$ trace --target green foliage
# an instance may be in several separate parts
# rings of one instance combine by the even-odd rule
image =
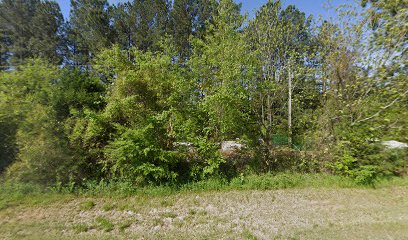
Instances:
[[[120,45],[121,49],[126,49],[135,48],[142,51],[156,51],[159,47],[159,43],[164,35],[169,32],[169,18],[171,3],[167,0],[150,0],[148,1],[133,1],[121,3],[111,8],[109,12],[112,17],[113,27],[115,42]]]
[[[88,1],[86,0],[72,0],[71,3],[70,19],[68,31],[67,30],[68,39],[72,44],[73,49],[71,59],[78,64],[89,64],[91,57],[104,48],[108,47],[112,44],[113,32],[110,25],[110,21],[109,12],[110,8],[107,0]],[[92,14],[88,13],[92,12]]]
[[[208,26],[207,32],[207,36],[204,41],[199,39],[193,40],[193,54],[189,62],[191,66],[195,86],[199,93],[198,99],[200,108],[205,112],[205,126],[206,134],[217,140],[227,138],[236,138],[242,136],[246,129],[251,127],[250,104],[249,100],[251,87],[251,82],[254,70],[253,63],[253,59],[244,35],[239,32],[244,22],[244,17],[239,13],[240,7],[232,1],[226,1],[219,2],[217,10],[217,14],[214,18],[213,23]]]
[[[281,1],[268,1],[256,14],[253,20],[247,21],[240,11],[241,5],[231,0],[154,0],[109,5],[107,0],[72,0],[70,23],[64,24],[57,3],[37,0],[23,1],[0,1],[0,66],[0,114],[0,170],[8,181],[47,185],[52,191],[66,193],[85,191],[98,194],[104,191],[136,193],[136,188],[151,184],[164,185],[157,192],[173,192],[174,186],[193,181],[197,188],[251,187],[268,189],[301,186],[306,177],[283,174],[267,175],[261,179],[246,177],[246,173],[313,172],[328,171],[354,179],[355,184],[373,185],[379,178],[406,173],[407,150],[384,149],[379,142],[390,139],[407,142],[408,96],[406,40],[407,36],[407,5],[402,1],[362,1],[364,8],[360,13],[345,7],[338,10],[338,19],[316,23],[293,5],[283,9]],[[243,149],[227,153],[219,149],[223,141],[234,141],[245,144]],[[63,66],[57,66],[63,59]]]
[[[92,76],[92,73],[87,71],[83,72],[78,69],[72,69],[66,68],[61,71],[61,76],[53,88],[53,93],[51,101],[56,113],[56,115],[60,120],[64,120],[70,117],[76,117],[86,110],[92,110],[97,111],[102,109],[105,106],[104,95],[106,91],[105,86],[96,76]]]
[[[142,177],[149,181],[159,181],[161,180],[174,181],[178,175],[173,169],[180,160],[180,154],[169,149],[166,149],[166,129],[161,126],[160,123],[153,120],[150,124],[143,128],[137,129],[126,129],[121,133],[117,135],[119,136],[107,146],[105,152],[107,156],[107,161],[104,167],[105,169],[109,169],[113,175],[122,179],[136,180],[137,178]]]
[[[350,176],[354,178],[354,181],[358,184],[368,185],[372,185],[377,178],[378,176],[378,166],[366,165],[349,171]]]
[[[132,223],[130,221],[126,221],[121,223],[120,223],[118,227],[121,232],[125,231],[126,229],[130,227]]]
[[[340,174],[345,174],[351,177],[357,184],[366,185],[373,185],[376,180],[377,180],[381,173],[380,171],[380,167],[372,165],[360,165],[360,162],[355,158],[350,155],[345,151],[343,158],[335,163],[334,166],[335,171]]]
[[[190,36],[194,36],[202,39],[204,37],[206,28],[206,21],[210,21],[214,14],[216,9],[217,1],[209,0],[175,0],[172,8],[170,14],[170,23],[171,31],[176,48],[182,62],[191,55],[191,45],[189,40]]]
[[[193,140],[194,147],[196,152],[191,161],[194,161],[191,167],[190,174],[193,179],[198,180],[202,179],[215,174],[219,173],[219,168],[221,164],[225,162],[218,150],[219,146],[215,143],[207,140],[208,139],[198,137]]]
[[[17,121],[14,118],[14,116],[9,116],[1,114],[0,117],[0,130],[1,128],[0,135],[0,173],[2,173],[14,160],[16,156],[18,148],[16,142],[16,135],[18,127]],[[2,103],[1,109],[5,109],[5,111],[10,111],[4,107]]]
[[[371,143],[356,143],[352,145],[346,143],[341,145],[340,149],[343,149],[344,153],[332,166],[335,172],[339,174],[343,174],[351,176],[359,184],[363,184],[367,185],[371,184],[381,176],[388,176],[398,174],[405,168],[407,156],[406,150],[402,149],[385,149],[381,146]]]
[[[110,211],[114,209],[115,209],[116,206],[112,204],[106,203],[108,204],[103,205],[102,209],[105,211]]]
[[[68,146],[66,141],[59,131],[59,127],[54,119],[55,113],[50,106],[53,92],[54,83],[58,80],[59,74],[56,68],[41,60],[33,60],[22,66],[17,71],[6,73],[2,79],[7,95],[9,101],[13,102],[10,108],[11,112],[6,112],[10,117],[15,116],[15,122],[18,128],[11,140],[15,137],[15,143],[12,142],[7,144],[16,144],[18,147],[18,152],[15,163],[7,170],[7,175],[9,179],[25,182],[30,182],[39,183],[47,185],[56,183],[57,179],[67,182],[71,175],[77,175],[79,171],[75,162],[74,155]]]
[[[0,40],[1,55],[0,60],[0,70],[7,65],[18,65],[24,63],[25,60],[35,57],[40,57],[57,64],[62,61],[62,55],[66,50],[63,39],[62,26],[64,22],[63,16],[57,3],[53,1],[28,0],[24,1],[5,0],[0,2],[0,14],[2,17],[0,20],[0,27],[1,31]]]

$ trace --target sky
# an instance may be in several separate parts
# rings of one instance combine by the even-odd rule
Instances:
[[[283,0],[284,6],[290,5],[294,5],[302,11],[309,15],[314,15],[315,19],[318,19],[319,15],[322,15],[323,18],[327,19],[331,16],[332,12],[326,10],[324,6],[330,1],[330,5],[335,6],[346,3],[350,3],[351,0]],[[248,12],[250,19],[254,16],[257,9],[267,2],[267,0],[234,0],[242,3],[242,12]],[[70,0],[55,0],[59,3],[62,13],[67,20],[69,16],[70,4]],[[114,4],[121,2],[125,2],[127,0],[109,0],[109,3]]]

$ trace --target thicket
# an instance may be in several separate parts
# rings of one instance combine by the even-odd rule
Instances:
[[[37,183],[46,186],[82,186],[94,182],[123,182],[138,186],[146,184],[175,184],[202,180],[214,176],[234,180],[249,173],[282,172],[327,172],[353,177],[357,183],[371,184],[380,176],[398,175],[407,170],[408,150],[387,150],[379,142],[385,140],[408,141],[408,86],[407,71],[408,5],[403,1],[394,0],[362,1],[362,9],[354,10],[347,6],[338,9],[336,19],[317,21],[291,5],[284,9],[280,1],[270,1],[259,9],[252,21],[240,13],[240,5],[231,0],[134,1],[111,6],[104,0],[73,0],[69,22],[64,22],[58,5],[51,1],[30,0],[0,1],[1,65],[0,80],[0,171],[5,181]],[[220,151],[220,142],[234,140],[246,146],[239,151],[227,154]]]

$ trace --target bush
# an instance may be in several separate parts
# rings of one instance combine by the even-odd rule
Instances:
[[[80,178],[81,174],[77,164],[78,164],[72,156],[64,151],[66,149],[62,149],[46,141],[44,142],[36,142],[30,146],[26,146],[19,152],[19,160],[9,167],[6,173],[7,180],[26,183],[34,183],[46,186],[53,186],[59,182],[66,183],[70,182],[73,176]],[[38,141],[42,141],[42,139],[38,139]]]
[[[377,166],[367,165],[366,166],[362,166],[356,169],[355,169],[348,171],[348,173],[354,180],[357,184],[366,185],[373,185],[379,176],[379,169]]]
[[[351,145],[351,143],[342,146],[343,150],[343,154],[341,157],[337,157],[337,161],[331,166],[335,173],[340,174],[347,175],[353,178],[358,184],[371,185],[375,182],[375,180],[382,176],[388,176],[397,175],[404,171],[405,165],[408,160],[408,151],[403,149],[386,149],[378,144],[365,142],[360,144]],[[361,148],[361,152],[357,150]]]
[[[144,178],[147,182],[175,181],[179,173],[173,170],[181,159],[181,155],[177,152],[172,150],[168,145],[166,141],[166,132],[158,122],[152,120],[152,122],[146,126],[138,129],[124,128],[121,132],[106,148],[105,153],[107,159],[104,166],[113,176],[124,180],[137,181],[140,177]]]
[[[190,175],[195,181],[204,179],[215,174],[219,173],[219,169],[221,164],[225,162],[221,155],[219,151],[219,145],[211,141],[204,137],[196,137],[192,140],[195,147],[196,145],[194,157],[189,160],[193,162],[191,165]]]

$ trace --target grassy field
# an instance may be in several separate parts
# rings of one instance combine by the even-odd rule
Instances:
[[[408,239],[408,182],[406,178],[379,182],[375,188],[357,186],[347,179],[317,175],[288,177],[274,176],[254,177],[242,180],[240,184],[232,182],[228,183],[209,181],[193,184],[174,190],[164,187],[148,188],[129,195],[112,191],[104,193],[100,191],[75,194],[49,193],[26,193],[12,194],[3,189],[0,195],[0,239]]]

